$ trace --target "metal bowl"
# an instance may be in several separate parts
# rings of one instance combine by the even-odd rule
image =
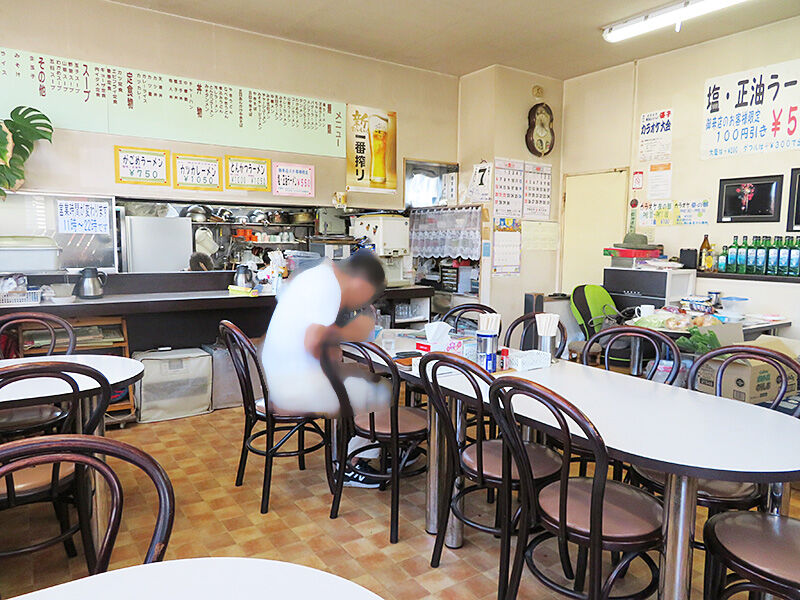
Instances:
[[[190,217],[193,222],[206,222],[208,219],[208,212],[206,208],[200,205],[195,204],[181,210],[180,216],[185,217]]]

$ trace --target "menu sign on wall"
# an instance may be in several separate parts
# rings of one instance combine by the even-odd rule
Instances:
[[[115,146],[115,183],[154,185],[170,185],[170,150],[164,150],[131,147]]]
[[[702,100],[704,106],[701,142],[701,157],[707,159],[753,153],[800,149],[800,59],[716,77],[706,80]]]
[[[315,197],[315,179],[314,166],[310,165],[283,163],[274,163],[274,171],[273,175],[274,187],[274,194],[281,196]]]
[[[4,48],[0,48],[0,113],[7,113],[17,105],[34,106],[49,116],[54,127],[94,132],[339,157],[345,157],[344,128],[345,104],[220,83]]]
[[[178,189],[205,190],[210,191],[222,191],[221,179],[222,163],[221,159],[217,157],[174,153],[173,170],[173,188]]]
[[[270,159],[234,156],[225,155],[225,189],[270,192]]]

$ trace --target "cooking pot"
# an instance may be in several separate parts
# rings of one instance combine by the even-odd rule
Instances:
[[[315,219],[315,213],[310,211],[304,211],[292,214],[292,223],[297,224],[304,224],[313,223]]]
[[[219,207],[216,212],[216,216],[220,218],[226,222],[231,222],[234,220],[232,211],[230,209],[223,207]]]
[[[180,212],[180,217],[190,217],[193,222],[207,222],[210,211],[207,207],[195,204],[182,209]]]
[[[255,209],[250,212],[248,218],[250,223],[254,223],[263,224],[268,221],[268,217],[267,213],[263,210],[259,209]]]
[[[269,222],[273,224],[286,224],[289,222],[287,213],[283,211],[276,210],[269,213]]]

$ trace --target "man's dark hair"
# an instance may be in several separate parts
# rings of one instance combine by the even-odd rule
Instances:
[[[381,262],[375,254],[375,253],[367,249],[360,249],[338,264],[343,271],[352,276],[361,278],[370,283],[376,289],[376,295],[382,293],[386,285],[385,273]]]

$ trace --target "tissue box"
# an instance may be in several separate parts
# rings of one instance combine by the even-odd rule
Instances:
[[[509,349],[509,368],[518,371],[524,371],[542,368],[550,366],[553,357],[548,352],[537,350],[528,350],[524,351]]]
[[[424,352],[446,352],[463,355],[464,349],[464,340],[456,339],[449,339],[447,340],[435,342],[421,341],[416,342],[416,350]]]

